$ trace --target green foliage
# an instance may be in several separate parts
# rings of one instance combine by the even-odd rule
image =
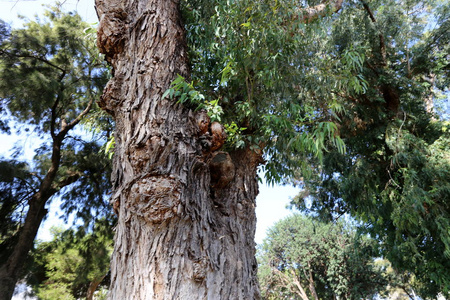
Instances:
[[[342,110],[333,117],[346,147],[345,155],[333,149],[324,154],[321,166],[314,158],[309,161],[314,167],[308,177],[303,177],[304,191],[292,202],[300,209],[329,220],[348,212],[361,222],[361,229],[379,240],[379,248],[396,269],[409,271],[415,275],[413,287],[424,298],[434,298],[440,291],[446,293],[450,291],[449,263],[450,245],[450,205],[450,167],[449,154],[450,135],[444,130],[446,122],[442,122],[430,109],[433,100],[447,87],[443,83],[448,81],[449,43],[448,27],[450,23],[448,3],[420,2],[411,1],[403,2],[382,0],[365,3],[357,3],[344,9],[332,28],[330,38],[336,55],[359,70],[363,79],[360,89],[336,90],[332,93],[338,97]],[[361,58],[351,52],[356,48],[364,54]],[[427,27],[431,19],[434,23],[433,28]]]
[[[64,13],[57,8],[45,13],[45,18],[27,22],[22,29],[16,29],[4,35],[0,48],[0,93],[1,107],[9,112],[13,118],[4,119],[19,127],[29,124],[34,131],[43,138],[42,144],[37,147],[33,163],[28,168],[27,184],[33,191],[37,190],[39,181],[43,180],[51,164],[52,149],[56,136],[81,117],[84,110],[98,98],[109,75],[104,63],[100,60],[93,36],[86,36],[83,32],[89,25],[81,21],[78,15],[70,13]],[[99,152],[102,136],[109,137],[113,125],[110,119],[103,115],[95,105],[83,120],[79,131],[65,137],[62,146],[58,174],[53,184],[55,191],[69,197],[65,187],[74,183],[83,189],[77,190],[78,201],[84,198],[95,208],[90,201],[104,203],[103,195],[109,188],[108,178],[109,163]],[[81,127],[92,129],[94,117],[97,121],[93,138],[86,137],[86,133],[82,131]],[[20,188],[12,189],[18,193]]]
[[[41,141],[36,146],[34,157],[22,162],[20,156],[21,148],[9,159],[0,159],[0,247],[1,263],[6,262],[18,240],[31,207],[36,207],[58,197],[62,200],[62,206],[66,219],[71,215],[77,220],[82,220],[87,228],[91,228],[96,220],[102,218],[111,219],[111,212],[107,198],[110,187],[109,177],[110,171],[110,162],[100,150],[104,140],[110,136],[113,124],[110,118],[100,112],[95,102],[98,98],[108,78],[108,69],[97,52],[94,36],[84,34],[84,29],[90,27],[76,14],[63,12],[58,8],[53,7],[41,19],[27,20],[22,29],[10,29],[0,21],[0,108],[2,113],[1,130],[12,128],[17,132],[22,128],[29,137]],[[77,266],[79,259],[85,259],[84,252],[70,253],[74,261],[68,264]],[[56,295],[65,292],[56,288],[51,292]],[[86,133],[86,129],[91,130],[91,137]]]
[[[239,128],[236,123],[232,122],[231,124],[226,124],[224,125],[226,133],[227,133],[227,144],[234,148],[240,148],[244,147],[245,143],[245,142],[242,137],[242,133],[248,128]]]
[[[99,61],[92,63],[99,55],[92,39],[86,39],[83,31],[88,25],[82,22],[78,15],[64,13],[56,9],[45,13],[46,21],[29,21],[24,29],[13,30],[7,39],[3,40],[0,48],[1,60],[0,67],[1,71],[0,94],[2,101],[2,106],[7,108],[18,121],[35,125],[39,125],[35,130],[44,131],[50,130],[52,118],[57,118],[56,122],[64,120],[73,120],[79,113],[85,109],[86,105],[96,94],[102,90],[107,78],[103,63]],[[56,115],[49,110],[55,105],[58,110]]]
[[[110,136],[110,137],[104,147],[104,153],[109,157],[107,158],[112,159],[112,157],[114,154],[115,140],[114,136]]]
[[[206,100],[204,95],[196,90],[192,82],[190,83],[186,82],[184,77],[178,75],[176,79],[172,83],[170,88],[163,94],[162,98],[169,97],[178,99],[178,103],[181,103],[190,106],[196,110],[204,109],[210,118],[211,122],[221,122],[223,113],[224,113],[222,106],[219,105],[219,99],[213,100]],[[242,132],[247,128],[239,128],[233,120],[230,124],[225,124],[224,127],[227,134],[227,144],[226,146],[232,149],[241,148],[245,145],[242,135]]]
[[[65,212],[65,221],[67,221],[70,215],[74,214],[77,220],[81,220],[87,225],[98,219],[106,216],[110,217],[112,213],[109,203],[109,197],[107,193],[110,191],[111,185],[109,178],[111,170],[111,161],[102,152],[102,146],[97,142],[71,143],[67,141],[63,154],[65,157],[61,164],[60,169],[61,174],[67,174],[68,177],[58,178],[58,181],[63,181],[60,185],[62,186],[64,182],[69,176],[74,176],[77,180],[61,189],[55,194],[62,199],[61,209]]]
[[[264,148],[267,162],[265,169],[269,182],[280,182],[293,175],[296,168],[309,169],[299,157],[316,156],[320,158],[324,150],[338,146],[340,151],[345,151],[342,141],[339,137],[335,126],[329,122],[329,115],[339,110],[339,106],[334,99],[329,99],[331,85],[344,89],[358,88],[362,92],[366,81],[357,73],[362,54],[357,55],[351,52],[346,63],[326,55],[326,47],[327,27],[332,21],[332,17],[321,18],[321,24],[316,23],[304,24],[301,18],[295,18],[299,15],[298,3],[291,1],[220,1],[213,3],[199,1],[182,1],[192,68],[192,81],[198,91],[208,99],[218,99],[218,104],[223,110],[222,123],[227,124],[235,124],[239,128],[246,128],[239,139],[244,142],[246,147]],[[329,70],[322,76],[316,71],[327,68],[332,64],[349,73],[338,77],[335,70]]]
[[[304,183],[304,193],[293,202],[300,208],[330,220],[348,212],[362,223],[361,227],[378,239],[383,253],[397,268],[415,273],[417,287],[423,297],[434,296],[440,291],[448,292],[450,288],[448,259],[450,235],[449,228],[449,198],[448,132],[443,130],[445,126],[430,109],[434,101],[448,91],[449,53],[449,6],[447,2],[382,0],[346,2],[339,14],[325,16],[316,22],[303,23],[297,1],[215,1],[191,0],[182,2],[192,73],[191,84],[207,99],[217,99],[222,110],[221,119],[224,124],[236,124],[236,128],[245,128],[238,137],[246,146],[263,149],[267,163],[264,167],[269,183],[282,182],[291,179]],[[307,5],[318,4],[312,0]]]
[[[87,232],[84,228],[80,228],[76,231],[70,229],[66,231],[55,228],[52,229],[53,239],[48,242],[37,242],[36,247],[33,251],[32,256],[32,264],[30,267],[30,272],[27,276],[27,283],[32,286],[34,293],[41,299],[79,299],[86,296],[89,288],[94,288],[101,291],[107,288],[108,280],[105,279],[109,271],[109,260],[112,252],[113,236],[111,228],[114,225],[105,220],[100,220],[95,224],[93,232]]]
[[[5,261],[7,256],[12,250],[15,241],[14,236],[19,229],[23,221],[24,215],[23,213],[28,205],[27,201],[31,195],[35,192],[36,179],[30,171],[27,163],[11,160],[6,160],[2,159],[0,162],[0,219],[1,223],[0,230],[0,260]]]
[[[418,283],[415,278],[414,275],[408,272],[400,272],[392,267],[392,264],[388,260],[384,259],[377,259],[375,262],[375,267],[382,271],[384,276],[389,282],[389,284],[385,290],[380,293],[381,299],[390,299],[407,300],[416,298],[415,293],[413,286],[417,286]]]
[[[188,104],[193,105],[197,105],[196,109],[200,109],[204,104],[205,96],[199,92],[195,90],[193,83],[189,83],[185,81],[185,78],[180,75],[177,75],[177,78],[171,83],[171,87],[164,93],[162,97],[163,99],[168,96],[172,99],[174,97],[178,99],[178,103]]]
[[[381,269],[375,267],[373,257],[374,241],[356,234],[355,229],[340,222],[335,224],[316,221],[310,218],[299,215],[294,215],[276,223],[268,232],[267,237],[258,253],[259,263],[259,274],[261,287],[264,299],[297,299],[301,294],[299,286],[303,288],[309,299],[313,299],[316,292],[318,299],[357,299],[368,298],[383,290],[388,282]]]

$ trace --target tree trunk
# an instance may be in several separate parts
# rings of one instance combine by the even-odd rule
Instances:
[[[94,298],[94,294],[100,284],[106,276],[106,274],[98,278],[94,278],[90,283],[86,294],[86,300],[93,300]]]
[[[313,276],[313,271],[312,273],[311,265],[310,261],[308,261],[309,277],[308,282],[309,280],[309,288],[312,296],[315,300],[319,300],[315,287]]]
[[[17,239],[14,243],[6,261],[0,263],[0,299],[11,299],[17,282],[22,274],[24,265],[29,253],[33,246],[33,243],[43,219],[47,213],[47,209],[45,209],[45,205],[50,198],[58,191],[51,186],[59,168],[61,156],[61,146],[65,135],[64,131],[53,139],[51,165],[39,188],[39,191],[32,196],[29,201],[29,205],[24,224],[17,234]]]
[[[100,21],[98,32],[98,46],[112,66],[114,76],[105,88],[100,105],[114,116],[116,125],[112,204],[118,215],[114,252],[112,257],[110,299],[259,299],[254,237],[256,221],[255,212],[255,199],[258,192],[256,169],[261,156],[247,149],[229,153],[212,151],[199,142],[207,136],[197,125],[198,114],[173,100],[161,97],[178,74],[189,78],[189,71],[184,33],[177,1],[146,0],[142,1],[96,0],[96,6]]]
[[[18,239],[11,253],[6,261],[1,263],[0,272],[0,299],[10,299],[12,298],[16,283],[22,274],[22,270],[29,251],[32,248],[34,240],[43,218],[47,212],[45,208],[46,199],[42,199],[40,193],[34,195],[31,201],[25,222],[18,235]]]

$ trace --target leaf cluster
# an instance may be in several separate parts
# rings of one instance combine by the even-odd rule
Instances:
[[[0,162],[0,219],[2,226],[0,226],[0,259],[5,261],[7,254],[11,253],[15,238],[10,238],[15,236],[24,220],[27,206],[27,202],[31,195],[35,192],[37,181],[34,175],[30,172],[29,167],[26,163],[13,160],[8,160],[2,159]]]
[[[15,29],[2,41],[0,51],[1,60],[0,65],[0,96],[3,108],[7,108],[14,118],[18,121],[39,126],[35,129],[42,133],[51,129],[53,125],[62,122],[69,123],[81,113],[92,98],[101,91],[107,79],[107,73],[104,65],[99,61],[93,63],[94,58],[98,56],[98,52],[92,39],[86,39],[82,30],[89,25],[83,22],[77,14],[64,13],[55,7],[53,11],[46,11],[45,20],[28,21],[23,29]]]
[[[358,62],[361,56],[352,56],[344,63],[326,54],[327,26],[333,22],[333,17],[327,16],[321,19],[321,25],[317,21],[306,25],[299,16],[301,10],[296,2],[288,0],[280,1],[243,1],[218,1],[214,3],[207,3],[203,1],[183,1],[182,5],[189,49],[193,83],[198,91],[208,99],[218,99],[218,103],[223,111],[222,119],[226,125],[234,122],[238,128],[246,128],[242,132],[242,140],[247,146],[266,150],[266,173],[270,182],[279,182],[292,175],[295,168],[309,169],[299,157],[315,156],[320,157],[324,149],[338,147],[339,151],[346,151],[334,125],[329,122],[331,114],[340,109],[334,98],[329,99],[331,85],[349,89],[359,88],[364,80],[355,73],[360,66],[349,62]],[[330,69],[330,65],[348,72],[338,77],[335,70]],[[327,74],[320,73],[323,68]]]
[[[52,229],[53,239],[48,242],[37,242],[35,248],[32,252],[32,260],[26,279],[27,283],[32,287],[34,293],[41,299],[76,299],[85,298],[89,289],[93,287],[98,290],[108,288],[109,262],[113,247],[113,233],[111,229],[113,225],[110,221],[103,219],[97,221],[92,232],[80,226],[77,230],[72,229],[66,230],[55,228]]]

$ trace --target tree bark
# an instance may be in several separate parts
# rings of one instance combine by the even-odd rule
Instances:
[[[98,47],[112,65],[114,76],[106,87],[99,105],[114,116],[116,123],[116,140],[112,179],[114,192],[111,200],[118,216],[115,238],[115,247],[111,264],[111,283],[109,299],[259,299],[254,236],[256,223],[255,200],[258,190],[256,171],[261,155],[247,149],[231,152],[211,151],[201,140],[208,137],[197,124],[198,114],[173,100],[161,97],[178,74],[188,78],[189,72],[184,31],[182,27],[178,1],[138,1],[96,0],[96,6],[99,17]]]

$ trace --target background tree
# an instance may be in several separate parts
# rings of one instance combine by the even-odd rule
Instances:
[[[271,228],[259,251],[259,272],[263,298],[268,299],[316,299],[365,299],[370,298],[385,288],[388,282],[381,270],[374,265],[374,240],[357,235],[355,228],[342,222],[334,223],[325,223],[300,215],[293,215],[277,223]]]
[[[108,72],[100,59],[92,38],[86,37],[83,30],[89,26],[76,14],[64,13],[56,7],[45,13],[45,18],[26,22],[23,29],[10,30],[5,23],[1,22],[0,55],[0,105],[3,115],[2,130],[14,126],[19,129],[28,128],[30,134],[35,134],[44,141],[37,146],[36,154],[31,162],[20,162],[17,155],[9,159],[2,159],[0,171],[0,244],[0,299],[11,299],[16,281],[23,275],[23,265],[42,221],[47,214],[46,204],[57,196],[63,199],[63,208],[67,215],[73,213],[86,222],[86,226],[97,218],[107,216],[109,212],[105,194],[110,189],[109,176],[109,160],[100,152],[100,144],[104,143],[104,136],[110,132],[112,124],[106,116],[97,119],[97,125],[102,134],[90,138],[82,130],[83,124],[96,108],[95,102],[106,81]]]
[[[380,296],[384,299],[395,299],[402,300],[417,299],[416,291],[414,290],[413,286],[417,287],[418,285],[423,284],[416,281],[415,275],[407,271],[400,272],[392,267],[392,264],[388,260],[384,259],[377,259],[375,262],[375,267],[382,271],[389,284],[388,285],[385,290],[379,292]]]
[[[434,298],[440,290],[447,294],[450,289],[449,265],[450,245],[449,225],[450,219],[450,173],[448,121],[440,117],[437,105],[444,92],[448,92],[450,12],[448,3],[408,1],[404,2],[384,1],[356,2],[344,9],[330,32],[330,41],[334,50],[328,53],[340,59],[345,59],[345,51],[355,48],[362,58],[358,76],[362,76],[367,83],[364,93],[333,89],[331,95],[340,99],[343,110],[330,118],[334,119],[345,142],[347,151],[344,155],[332,149],[324,155],[322,165],[313,169],[314,174],[311,178],[304,177],[304,192],[292,201],[297,207],[306,212],[318,213],[322,218],[333,219],[347,212],[361,222],[360,229],[378,239],[383,256],[392,262],[395,269],[415,274],[414,288],[424,298],[429,297]]]
[[[57,228],[53,228],[53,239],[48,242],[38,242],[32,253],[33,265],[28,269],[32,271],[27,275],[27,283],[32,287],[34,292],[39,299],[77,299],[84,298],[90,300],[94,299],[94,292],[99,291],[99,287],[102,287],[104,296],[109,282],[105,278],[109,272],[110,255],[112,251],[112,224],[106,220],[98,220],[94,226],[94,232],[86,232],[85,228],[81,227],[76,230],[70,229],[65,231]]]

